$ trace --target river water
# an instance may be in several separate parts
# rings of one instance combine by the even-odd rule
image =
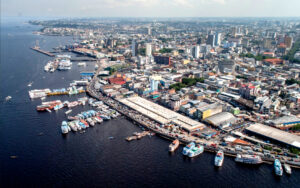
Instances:
[[[0,187],[7,187],[143,187],[272,187],[298,187],[300,182],[300,170],[294,170],[291,176],[284,175],[281,179],[274,176],[273,166],[264,164],[258,167],[252,167],[236,164],[233,159],[226,157],[223,166],[218,169],[213,166],[214,155],[210,153],[205,153],[198,157],[191,160],[181,155],[182,146],[173,154],[168,153],[169,141],[159,137],[146,137],[137,141],[128,142],[124,139],[136,131],[141,131],[138,127],[123,117],[105,122],[87,130],[84,134],[76,133],[70,133],[63,137],[60,131],[60,122],[66,119],[65,110],[49,113],[38,113],[34,108],[41,103],[41,99],[29,100],[28,90],[47,88],[52,89],[66,87],[74,80],[80,78],[79,72],[85,70],[94,70],[94,64],[89,62],[87,67],[78,67],[74,62],[72,70],[52,73],[45,73],[42,68],[52,58],[36,52],[30,49],[38,39],[41,49],[50,50],[56,46],[68,44],[73,42],[73,37],[38,36],[31,33],[39,28],[22,22],[2,22],[1,29],[1,44],[0,127]],[[46,100],[56,99],[73,101],[85,94],[75,96],[50,97]],[[91,108],[88,106],[73,108],[72,115]],[[4,98],[9,95],[13,98],[5,103]],[[33,81],[32,87],[26,86]],[[9,156],[18,156],[14,160]],[[112,135],[116,139],[109,139]]]

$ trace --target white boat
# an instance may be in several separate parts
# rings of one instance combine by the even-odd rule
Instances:
[[[283,165],[286,173],[290,175],[292,172],[290,165],[289,165],[286,163]]]
[[[8,101],[13,97],[9,96],[8,96],[4,99],[7,101]]]
[[[84,66],[85,68],[86,64],[85,62],[81,62],[76,65],[80,66]]]
[[[215,158],[215,162],[214,160],[215,166],[217,166],[219,167],[223,165],[224,157],[224,152],[221,150],[219,150],[216,155]]]
[[[30,82],[28,85],[28,87],[31,87],[33,83],[34,82]]]
[[[71,108],[70,110],[66,111],[65,113],[66,115],[72,112]]]

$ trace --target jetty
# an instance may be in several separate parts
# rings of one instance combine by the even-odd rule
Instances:
[[[55,57],[55,55],[53,53],[43,50],[36,46],[35,47],[31,47],[31,49],[40,53],[47,55],[51,57]]]

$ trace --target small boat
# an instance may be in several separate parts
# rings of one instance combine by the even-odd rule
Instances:
[[[281,163],[278,159],[275,159],[274,164],[275,174],[278,176],[282,176],[283,175],[283,171]]]
[[[7,101],[8,101],[13,97],[9,96],[8,96],[4,99]]]
[[[72,112],[72,110],[69,110],[65,112],[66,115]]]
[[[219,167],[223,165],[224,157],[224,152],[221,150],[219,150],[216,155],[215,158],[215,162],[214,160],[215,166]]]
[[[114,137],[110,136],[109,139],[114,139]]]
[[[61,130],[63,134],[67,134],[70,130],[68,129],[70,128],[67,123],[66,121],[63,121],[61,126]]]
[[[46,98],[47,97],[42,97],[41,100],[45,100]]]
[[[169,151],[172,152],[173,152],[178,148],[179,144],[179,140],[177,139],[173,141],[169,146]]]
[[[96,125],[95,124],[95,123],[91,118],[87,118],[87,122],[92,126]]]
[[[30,82],[28,85],[28,87],[31,87],[33,83],[34,82]]]
[[[80,118],[80,122],[81,122],[86,126],[84,127],[89,127],[89,125],[85,120],[81,119]]]
[[[286,173],[290,175],[292,174],[292,171],[290,165],[289,165],[286,163],[283,165]]]
[[[74,122],[69,122],[68,125],[71,129],[71,130],[76,132],[77,131],[77,127]]]

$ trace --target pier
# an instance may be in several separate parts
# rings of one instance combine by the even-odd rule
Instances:
[[[51,57],[55,57],[55,55],[50,52],[43,50],[42,50],[38,47],[34,46],[36,47],[31,47],[31,49],[40,53],[47,55]]]

